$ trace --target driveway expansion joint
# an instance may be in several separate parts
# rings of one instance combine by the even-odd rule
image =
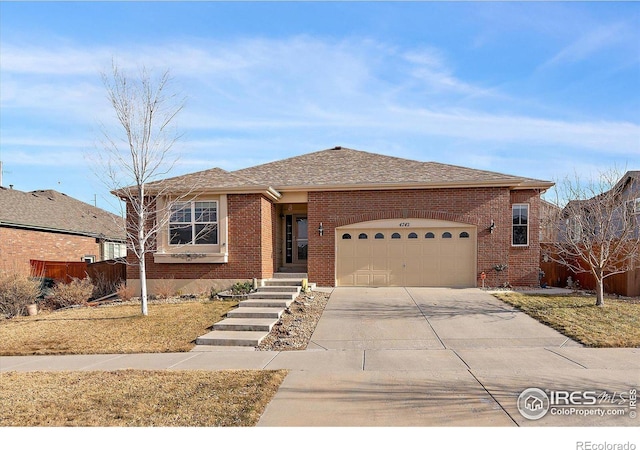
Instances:
[[[503,406],[494,396],[484,385],[475,375],[470,369],[468,371],[471,376],[479,383],[482,388],[500,408],[513,423],[515,426],[520,427],[518,423],[509,413]]]
[[[572,363],[577,365],[584,369],[588,369],[588,367],[566,356],[562,354],[558,353],[552,349],[550,348],[546,348],[545,346],[545,350],[546,350],[569,361]]]

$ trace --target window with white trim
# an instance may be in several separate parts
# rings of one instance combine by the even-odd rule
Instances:
[[[104,242],[104,254],[103,256],[105,260],[109,260],[128,256],[127,254],[126,244],[122,243],[112,242]]]
[[[178,202],[172,205],[170,214],[169,227],[169,245],[214,245],[218,244],[218,201],[193,201],[191,202]]]
[[[529,204],[514,204],[512,207],[512,246],[529,246]]]

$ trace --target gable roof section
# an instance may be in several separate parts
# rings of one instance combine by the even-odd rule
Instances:
[[[245,177],[229,172],[219,168],[213,168],[206,170],[170,178],[149,183],[146,186],[147,192],[155,194],[162,194],[166,193],[184,195],[193,194],[197,194],[205,192],[210,193],[217,191],[227,193],[262,193],[275,198],[279,198],[279,193],[274,190],[267,184],[261,184]],[[134,187],[129,187],[112,192],[123,198],[127,197],[126,190]]]
[[[31,229],[60,232],[97,237],[103,236],[108,239],[121,241],[125,239],[123,219],[118,216],[101,209],[75,199],[54,190],[42,190],[27,192],[0,187],[0,225],[5,225]]]
[[[234,174],[254,180],[262,184],[267,184],[284,191],[293,189],[318,190],[349,188],[353,189],[395,187],[457,187],[480,186],[508,186],[515,189],[534,188],[546,189],[552,186],[550,182],[432,162],[422,162],[339,147],[332,149],[320,151],[235,171]]]
[[[550,182],[432,162],[423,162],[339,147],[315,152],[231,172],[216,168],[157,181],[146,185],[149,193],[157,194],[174,193],[180,194],[221,193],[262,193],[275,199],[281,196],[280,192],[338,190],[369,190],[382,189],[456,187],[509,187],[513,189],[547,189],[554,185]],[[124,199],[128,187],[112,192]]]

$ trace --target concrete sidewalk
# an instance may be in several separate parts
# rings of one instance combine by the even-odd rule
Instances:
[[[307,350],[282,352],[234,351],[194,351],[186,353],[118,355],[85,355],[0,357],[0,371],[149,369],[158,370],[289,369],[288,375],[260,420],[259,426],[629,426],[640,426],[640,420],[624,416],[548,415],[537,421],[526,420],[517,410],[516,401],[522,390],[531,387],[551,390],[627,392],[640,386],[640,349],[598,349],[584,348],[480,290],[444,290],[421,288],[335,289]]]

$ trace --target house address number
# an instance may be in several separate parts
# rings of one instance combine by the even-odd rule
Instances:
[[[408,222],[403,222],[398,225],[401,227],[410,227],[410,223]]]

